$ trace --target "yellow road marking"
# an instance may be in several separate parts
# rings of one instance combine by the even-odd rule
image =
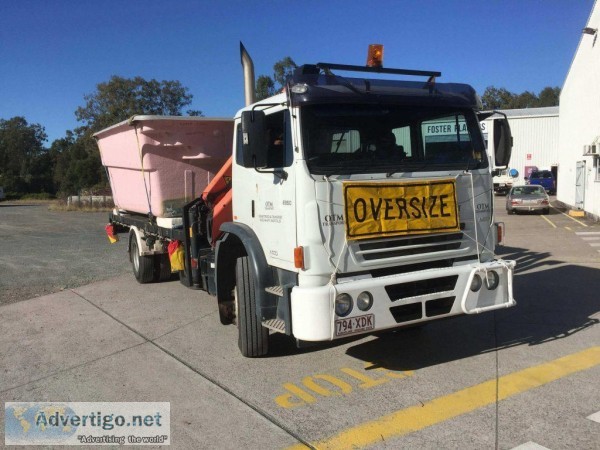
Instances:
[[[572,229],[570,227],[566,226],[565,225],[565,229],[568,229],[566,230],[572,231]]]
[[[545,216],[543,215],[539,216],[541,217],[549,223],[552,227],[557,228],[557,226]]]
[[[556,208],[552,207],[554,209],[555,209],[563,215],[576,222],[585,227],[589,226],[588,225],[580,221],[573,217],[572,217],[565,213],[561,211]]]
[[[430,401],[426,403],[407,408],[345,430],[335,436],[310,444],[319,449],[335,449],[362,448],[376,443],[382,440],[405,435],[478,409],[546,384],[572,374],[600,365],[600,345],[552,361],[535,366],[485,382]],[[301,443],[290,449],[306,448]],[[496,388],[498,382],[498,396]]]

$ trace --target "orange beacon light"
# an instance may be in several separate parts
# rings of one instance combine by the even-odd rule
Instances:
[[[370,44],[368,50],[367,67],[383,67],[383,45],[379,44]]]

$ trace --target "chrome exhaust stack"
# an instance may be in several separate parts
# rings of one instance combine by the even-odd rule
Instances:
[[[244,77],[244,82],[245,102],[246,106],[253,104],[256,100],[255,85],[255,78],[253,61],[243,45],[240,41],[240,49],[241,63],[243,67]]]

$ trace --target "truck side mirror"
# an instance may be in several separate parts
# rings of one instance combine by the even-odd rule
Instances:
[[[507,119],[496,119],[494,122],[494,144],[495,166],[498,168],[507,168],[510,161],[512,150],[513,140]]]
[[[241,119],[242,131],[243,166],[247,168],[264,167],[267,165],[267,139],[265,113],[262,111],[243,111]]]

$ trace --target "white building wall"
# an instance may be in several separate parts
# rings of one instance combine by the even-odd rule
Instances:
[[[557,112],[547,115],[535,115],[536,107],[528,110],[503,110],[507,115],[513,138],[513,148],[509,167],[517,170],[520,176],[516,179],[516,183],[524,183],[525,166],[534,166],[542,169],[549,169],[553,166],[558,164],[559,158],[558,154],[559,146],[559,119],[558,108],[552,108]],[[487,119],[483,128],[485,137],[486,130],[493,126],[493,119]],[[547,110],[550,108],[540,108],[540,110]],[[519,116],[521,112],[528,115]]]
[[[523,181],[526,166],[533,166],[550,169],[550,167],[558,163],[558,144],[559,140],[558,125],[558,116],[551,117],[509,118],[509,122],[513,139],[513,149],[511,160],[510,167],[518,170],[520,175],[519,180]]]
[[[583,155],[583,145],[600,144],[600,30],[594,35],[582,34],[579,45],[563,87],[560,98],[559,143],[560,149],[557,199],[574,208],[576,203],[576,167],[578,161],[586,161],[583,203],[582,209],[600,218],[600,171],[598,158]],[[600,29],[600,4],[596,0],[586,27]]]

